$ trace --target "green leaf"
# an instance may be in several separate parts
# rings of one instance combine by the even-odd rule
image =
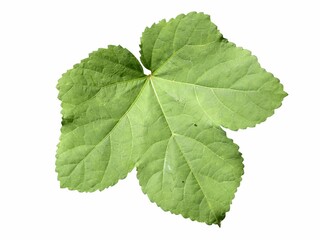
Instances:
[[[110,46],[106,49],[100,49],[94,53],[63,75],[58,84],[59,98],[62,102],[62,113],[63,117],[60,142],[58,146],[56,168],[61,186],[80,191],[90,191],[101,190],[114,184],[136,166],[140,185],[149,198],[164,210],[195,220],[209,224],[220,224],[229,208],[243,173],[242,157],[237,147],[220,126],[235,130],[254,126],[273,114],[275,109],[279,107],[286,94],[278,79],[261,68],[256,58],[248,51],[238,47],[225,40],[207,15],[193,12],[186,15],[181,15],[167,22],[163,20],[146,29],[141,38],[141,60],[145,67],[151,70],[151,74],[145,77],[141,66],[135,57],[127,50],[119,46]]]
[[[62,102],[62,113],[63,117],[60,141],[57,153],[56,169],[62,186],[81,191],[88,191],[101,190],[116,183],[119,179],[123,178],[133,169],[135,162],[133,151],[134,147],[134,142],[132,138],[131,127],[127,114],[134,105],[146,81],[141,66],[134,56],[128,50],[110,45],[108,49],[100,49],[92,54],[86,59],[63,75],[58,84],[59,98]]]
[[[222,36],[215,25],[210,20],[210,16],[193,12],[186,15],[180,15],[167,23],[163,20],[149,28],[146,28],[141,39],[141,60],[145,67],[153,72],[157,70],[160,66],[173,56],[180,49],[187,45],[200,45],[223,40]]]

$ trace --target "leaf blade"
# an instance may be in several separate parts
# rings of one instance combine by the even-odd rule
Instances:
[[[107,49],[99,49],[69,71],[59,80],[58,88],[60,92],[59,98],[62,102],[62,113],[64,122],[61,131],[60,141],[57,152],[56,169],[61,186],[74,190],[91,192],[96,190],[100,190],[113,185],[120,179],[124,178],[134,167],[135,159],[125,149],[131,152],[134,147],[132,136],[132,130],[127,117],[128,113],[134,105],[146,83],[146,79],[138,62],[129,51],[121,47],[111,46]],[[127,58],[127,62],[120,62]]]
[[[187,45],[201,45],[214,41],[218,41],[223,38],[216,26],[210,21],[210,18],[207,14],[192,12],[186,15],[184,14],[179,15],[175,18],[167,22],[163,20],[149,28],[146,29],[142,35],[140,49],[141,47],[141,59],[145,67],[153,72],[157,70],[164,63],[177,51]]]
[[[152,88],[156,97],[154,105],[158,104],[158,110],[163,115],[162,127],[152,131],[160,131],[166,129],[167,137],[146,152],[138,163],[138,178],[144,193],[148,195],[150,199],[163,209],[200,221],[219,224],[229,209],[234,194],[240,183],[243,171],[242,158],[237,146],[225,136],[217,141],[211,139],[211,143],[222,144],[221,149],[214,149],[223,156],[230,151],[234,154],[232,158],[236,167],[222,173],[225,177],[234,172],[238,176],[234,181],[212,192],[203,187],[202,181],[210,182],[210,178],[205,178],[191,165],[182,172],[176,171],[173,175],[168,175],[165,170],[171,154],[180,152],[180,156],[171,157],[171,164],[191,162],[197,158],[183,153],[188,142],[190,148],[197,146],[195,150],[189,150],[195,155],[203,149],[199,145],[206,138],[201,131],[209,131],[213,135],[217,135],[222,130],[220,126],[235,130],[254,126],[273,114],[275,109],[279,107],[286,94],[278,79],[261,67],[256,58],[248,51],[236,46],[225,39],[206,15],[195,13],[185,15],[181,15],[167,22],[163,21],[154,25],[143,34],[141,40],[141,60],[146,56],[149,60],[146,67],[152,71],[150,79]],[[178,176],[184,176],[186,181],[193,173],[193,182],[198,186],[194,192],[184,199],[179,195],[172,193],[179,191],[174,179]],[[202,162],[199,161],[197,167],[202,166],[209,162],[208,155],[213,162],[218,162],[211,153],[207,153],[202,156]],[[206,206],[196,201],[202,198],[193,199],[197,192],[202,192],[203,199],[208,199]],[[201,18],[201,26],[194,38],[189,35],[199,27],[189,23],[196,23]],[[202,37],[198,37],[201,32],[206,33],[208,37],[204,42]],[[203,209],[188,212],[188,208],[195,208],[201,205]],[[150,45],[144,49],[144,43],[151,39]],[[180,27],[186,28],[178,35]],[[198,143],[194,140],[201,136]],[[219,204],[224,197],[223,205]],[[224,169],[222,165],[217,170]],[[175,143],[175,150],[171,149]],[[211,180],[210,187],[214,186]],[[164,190],[167,186],[171,189]],[[187,24],[183,24],[184,19]]]
[[[199,117],[188,112],[187,108],[181,107],[180,109],[171,107],[176,103],[164,92],[156,86],[156,78],[150,80],[151,87],[155,94],[153,107],[157,104],[158,111],[162,114],[162,125],[152,128],[152,132],[165,131],[168,133],[166,138],[162,141],[157,143],[145,153],[139,161],[137,168],[138,178],[141,186],[144,193],[146,193],[152,202],[156,202],[158,206],[165,210],[176,214],[180,214],[191,219],[210,224],[220,224],[229,208],[235,192],[240,183],[243,172],[242,158],[237,146],[229,139],[226,136],[223,130],[218,127],[213,127],[205,116]],[[204,168],[209,169],[206,173]],[[232,177],[234,173],[237,177]],[[189,128],[193,128],[190,130],[185,130]],[[193,122],[197,122],[196,126]]]
[[[142,64],[153,72],[148,76],[144,76],[142,67],[134,56],[127,50],[119,46],[110,46],[106,49],[98,49],[62,76],[58,84],[63,116],[60,141],[57,152],[56,170],[62,187],[90,192],[111,186],[124,177],[136,166],[138,178],[143,192],[162,209],[197,221],[220,225],[230,207],[231,202],[240,183],[243,172],[243,160],[238,147],[226,134],[220,126],[234,130],[254,126],[273,114],[275,109],[279,107],[286,94],[278,79],[261,67],[256,58],[248,51],[238,47],[226,40],[211,21],[208,15],[193,12],[186,15],[182,14],[167,22],[163,20],[144,31],[141,38],[140,51]]]
[[[280,107],[283,99],[287,94],[283,91],[283,87],[277,78],[263,69],[258,62],[256,57],[252,56],[250,52],[241,48],[237,48],[234,44],[225,41],[221,42],[216,42],[200,46],[187,46],[175,55],[157,72],[154,76],[171,82],[162,85],[167,88],[169,94],[176,84],[187,91],[188,88],[196,88],[200,96],[202,108],[210,115],[216,125],[220,125],[233,130],[241,129],[254,126],[264,121],[274,113],[274,109]],[[189,98],[195,98],[191,94]]]

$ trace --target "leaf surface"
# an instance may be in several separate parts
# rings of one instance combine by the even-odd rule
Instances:
[[[150,84],[155,96],[152,100],[161,117],[158,126],[152,126],[152,131],[159,132],[163,136],[163,140],[155,142],[143,155],[137,166],[138,174],[138,178],[143,191],[147,194],[152,201],[165,210],[176,214],[180,214],[191,219],[210,224],[214,223],[219,224],[228,210],[234,195],[235,190],[239,185],[243,171],[242,158],[237,146],[231,140],[227,138],[225,133],[222,129],[211,124],[207,116],[202,114],[194,105],[188,106],[184,104],[178,106],[172,97],[160,89],[156,89],[156,80],[151,80]]]
[[[133,154],[134,143],[132,137],[130,121],[128,115],[140,93],[146,80],[139,62],[135,58],[129,51],[120,47],[110,45],[108,49],[100,49],[92,54],[86,59],[63,75],[58,84],[59,97],[62,102],[62,113],[63,117],[60,141],[57,153],[56,169],[62,187],[84,191],[90,191],[101,190],[116,183],[119,179],[123,178],[133,169],[135,161]]]
[[[62,187],[84,191],[102,190],[115,184],[118,180],[124,178],[136,165],[138,178],[143,191],[154,202],[164,210],[195,220],[209,224],[220,224],[229,208],[243,173],[243,160],[236,144],[227,137],[223,127],[235,130],[254,126],[273,114],[275,109],[279,107],[286,94],[279,80],[262,68],[255,57],[248,51],[238,47],[226,40],[206,14],[192,12],[186,15],[181,15],[167,22],[163,20],[146,29],[142,35],[140,47],[141,63],[152,72],[146,77],[137,59],[127,50],[119,46],[110,46],[106,49],[99,49],[63,75],[58,84],[63,116],[60,141],[57,153],[56,169]]]
[[[220,126],[234,130],[254,126],[273,114],[275,108],[279,107],[286,94],[278,79],[261,68],[256,58],[248,51],[237,47],[232,43],[228,42],[220,33],[207,15],[195,13],[180,16],[167,22],[163,21],[146,29],[141,38],[141,59],[152,72],[151,82],[164,118],[166,122],[162,129],[168,128],[170,137],[144,155],[138,167],[138,177],[143,190],[147,195],[163,209],[202,222],[219,224],[228,210],[236,190],[239,185],[243,171],[242,158],[237,146],[227,137]]]

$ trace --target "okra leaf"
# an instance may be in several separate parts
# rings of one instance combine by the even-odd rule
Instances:
[[[261,67],[256,59],[249,51],[238,47],[223,37],[208,15],[193,12],[186,15],[182,14],[168,22],[163,20],[144,31],[141,38],[141,62],[152,74],[145,75],[137,59],[127,50],[119,46],[110,46],[106,49],[99,49],[64,74],[58,83],[59,97],[62,103],[62,124],[60,141],[57,152],[56,168],[61,186],[74,190],[89,192],[106,188],[113,185],[135,167],[142,190],[154,202],[164,210],[195,220],[209,224],[220,224],[229,208],[243,173],[243,160],[236,144],[227,137],[223,127],[235,130],[254,126],[273,114],[275,109],[279,107],[286,94],[278,79]]]

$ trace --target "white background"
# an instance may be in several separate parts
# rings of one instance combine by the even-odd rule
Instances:
[[[1,142],[0,163],[0,239],[6,240],[17,239],[49,240],[90,239],[241,239],[249,240],[290,239],[320,239],[320,196],[319,96],[320,86],[319,69],[320,43],[319,28],[320,18],[318,1],[304,0],[300,1],[212,0],[182,0],[72,1],[13,1],[0,1],[0,103],[1,111],[0,138]],[[234,132],[228,131],[228,135],[239,145],[245,160],[245,175],[231,207],[221,228],[191,221],[163,211],[142,194],[134,171],[124,180],[105,191],[87,194],[60,189],[55,170],[55,152],[58,141],[61,117],[59,103],[55,86],[61,74],[85,57],[92,51],[110,44],[120,44],[129,49],[138,57],[140,36],[145,27],[164,18],[169,18],[191,11],[202,11],[209,14],[226,38],[240,46],[250,49],[258,58],[263,67],[276,75],[280,79],[289,95],[284,101],[282,107],[269,119],[255,128]]]

